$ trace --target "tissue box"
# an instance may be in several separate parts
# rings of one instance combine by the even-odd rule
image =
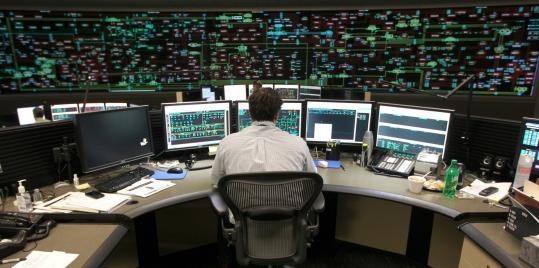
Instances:
[[[539,267],[539,236],[535,235],[537,236],[530,236],[522,238],[520,253],[519,258],[533,267]]]

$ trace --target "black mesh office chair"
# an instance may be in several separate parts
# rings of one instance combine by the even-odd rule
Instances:
[[[306,260],[307,248],[318,231],[318,214],[324,209],[324,199],[321,193],[323,182],[322,178],[317,173],[299,172],[262,172],[258,173],[243,173],[224,176],[219,182],[217,191],[213,192],[210,196],[213,206],[222,219],[223,236],[236,247],[236,259],[240,265],[247,265],[252,264],[259,265],[300,264]],[[228,213],[229,208],[234,217],[234,223],[228,223]]]

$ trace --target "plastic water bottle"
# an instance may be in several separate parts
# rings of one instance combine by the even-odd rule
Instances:
[[[365,158],[366,158],[365,161],[364,165],[366,166],[366,165],[371,159],[372,152],[373,148],[373,133],[369,130],[367,130],[364,135],[363,138],[363,145],[367,144],[366,145],[366,151],[367,150]],[[365,147],[365,146],[363,147],[364,149]]]
[[[533,156],[532,156],[528,154],[522,154],[519,158],[515,175],[513,185],[514,188],[518,188],[523,186],[525,181],[529,179],[533,162]]]
[[[454,198],[456,195],[456,189],[458,182],[459,175],[460,173],[457,160],[453,159],[450,165],[447,169],[445,173],[445,177],[444,181],[445,185],[442,193],[446,197],[450,198]]]

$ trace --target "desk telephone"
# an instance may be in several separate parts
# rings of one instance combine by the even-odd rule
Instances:
[[[43,220],[43,216],[38,214],[21,213],[11,212],[0,213],[0,259],[24,248],[27,242],[41,239],[47,236],[50,230],[55,226],[55,222],[52,220]]]
[[[410,176],[414,168],[416,161],[414,157],[407,157],[400,155],[395,154],[391,152],[377,151],[370,166],[373,170],[390,174],[397,175],[405,177]]]

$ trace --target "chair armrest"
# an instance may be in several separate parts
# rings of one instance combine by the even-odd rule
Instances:
[[[320,213],[324,211],[325,205],[325,200],[323,194],[324,193],[320,193],[313,204],[312,209],[315,212]]]
[[[220,195],[216,190],[213,190],[209,195],[210,200],[214,209],[218,215],[222,217],[227,215],[228,211],[228,207]]]

